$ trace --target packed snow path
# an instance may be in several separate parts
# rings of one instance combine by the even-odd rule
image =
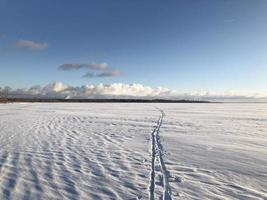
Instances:
[[[123,200],[146,199],[160,200],[165,199],[190,199],[261,200],[267,199],[267,134],[267,104],[119,104],[102,103],[98,104],[67,104],[27,103],[25,104],[0,104],[0,199],[7,200],[49,199],[53,200],[70,199],[86,200],[91,199],[119,199]]]
[[[151,153],[152,157],[151,162],[150,184],[149,191],[150,200],[154,200],[155,198],[155,181],[156,173],[155,171],[156,161],[158,161],[158,165],[160,166],[160,170],[161,172],[160,176],[162,179],[163,188],[163,192],[161,198],[161,199],[166,200],[171,200],[171,189],[169,183],[169,174],[165,165],[163,157],[163,146],[160,141],[160,129],[165,115],[164,111],[159,109],[161,114],[157,122],[156,126],[151,135]]]

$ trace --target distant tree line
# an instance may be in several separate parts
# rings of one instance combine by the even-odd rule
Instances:
[[[0,87],[0,101],[5,101],[8,99],[9,91],[12,90],[8,87],[3,87],[5,88]]]
[[[183,100],[176,100],[156,99],[56,99],[50,98],[52,99],[33,98],[9,98],[8,101],[11,102],[53,102],[80,103],[211,103],[207,101]]]

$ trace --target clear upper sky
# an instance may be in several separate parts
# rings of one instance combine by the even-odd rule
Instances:
[[[55,81],[60,81],[70,85],[77,85],[103,83],[138,83],[151,86],[161,86],[180,91],[207,90],[219,91],[236,90],[251,90],[260,91],[267,90],[267,0],[261,0],[155,0],[78,0],[0,0],[0,86],[7,85],[14,87],[29,87],[33,85],[43,85]],[[81,64],[92,67],[92,62],[96,65],[108,65],[109,68],[118,72],[109,76],[91,76],[91,72],[87,77],[81,77],[89,71],[84,67],[74,70],[61,70],[57,67],[67,64],[77,66]],[[94,69],[92,73],[99,73]]]

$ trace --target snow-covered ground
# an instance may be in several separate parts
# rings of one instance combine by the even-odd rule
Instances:
[[[267,104],[174,104],[92,103],[86,104],[27,103],[23,104],[0,104],[0,199],[93,199],[176,199],[267,199]]]

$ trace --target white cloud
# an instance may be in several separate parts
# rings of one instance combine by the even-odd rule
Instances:
[[[89,72],[83,75],[84,78],[92,78],[99,77],[97,78],[108,77],[116,77],[121,75],[122,73],[120,71],[116,70],[108,70],[104,71],[100,73],[97,74]]]
[[[238,92],[231,91],[225,92],[215,92],[199,91],[187,93],[179,93],[176,91],[161,87],[155,87],[145,86],[141,84],[127,84],[119,83],[107,84],[87,85],[83,85],[78,87],[68,86],[60,82],[56,82],[47,85],[43,87],[38,86],[34,86],[28,89],[20,89],[12,90],[9,94],[13,97],[28,97],[51,98],[64,98],[81,99],[104,98],[140,98],[149,99],[153,98],[174,99],[202,100],[221,101],[267,101],[267,92],[242,91]]]
[[[93,78],[97,75],[95,73],[89,72],[85,74],[82,76],[85,78]]]
[[[77,70],[85,68],[85,69],[98,70],[106,70],[108,68],[108,64],[106,63],[93,63],[89,64],[73,63],[67,63],[63,64],[57,69],[65,71]]]
[[[21,48],[33,50],[43,50],[47,48],[49,46],[45,43],[40,43],[28,40],[18,40],[16,43],[16,47]]]
[[[60,82],[56,82],[49,84],[42,89],[42,90],[45,94],[51,92],[60,92],[68,88],[67,86]]]
[[[66,63],[61,65],[57,68],[60,70],[67,71],[77,70],[84,69],[90,70],[89,71],[81,77],[86,78],[95,78],[112,77],[116,77],[121,75],[122,74],[119,70],[113,69],[111,69],[107,63],[93,63],[89,64],[73,63]],[[94,71],[101,71],[97,73],[95,73],[91,72]]]
[[[108,70],[110,71],[106,71],[101,73],[96,76],[98,77],[116,77],[121,75],[121,72],[117,70]]]
[[[108,64],[106,63],[93,63],[91,64],[90,65],[91,70],[92,69],[99,70],[104,70],[108,68]]]

